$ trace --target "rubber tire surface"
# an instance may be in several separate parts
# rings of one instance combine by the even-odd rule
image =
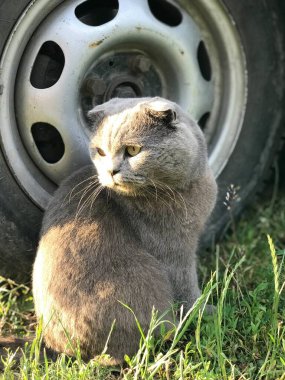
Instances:
[[[30,279],[31,269],[34,258],[38,235],[41,223],[42,213],[30,200],[20,188],[18,184],[15,180],[4,158],[2,151],[0,151],[0,275],[13,278],[19,281],[26,281]],[[31,0],[0,0],[0,56],[2,54],[5,44],[18,18]],[[1,75],[0,77],[0,86],[1,84]]]
[[[219,199],[209,227],[203,240],[208,244],[224,229],[228,222],[229,216],[223,203],[228,186],[232,184],[240,188],[239,193],[241,201],[235,205],[232,211],[236,214],[250,201],[251,197],[260,186],[280,145],[284,121],[284,88],[285,84],[284,69],[284,32],[284,2],[280,0],[267,0],[263,1],[249,0],[224,0],[224,4],[231,14],[239,31],[246,56],[248,76],[248,99],[243,127],[238,141],[230,160],[219,178]],[[40,227],[42,212],[31,202],[18,185],[6,163],[2,153],[0,151],[0,274],[20,280],[29,279]],[[5,43],[16,21],[30,1],[26,0],[0,0],[0,56],[3,51]]]
[[[238,215],[243,208],[250,202],[257,191],[262,192],[265,179],[268,175],[272,164],[283,143],[285,116],[284,106],[285,102],[285,5],[283,0],[268,0],[264,1],[248,0],[237,1],[233,0],[222,0],[232,16],[239,33],[245,53],[247,65],[248,85],[247,103],[243,125],[238,141],[227,165],[218,179],[219,187],[219,195],[217,205],[210,222],[209,227],[203,239],[206,245],[215,240],[215,237],[220,236],[230,221],[230,217],[223,202],[224,202],[227,190],[232,183],[238,189],[239,202],[234,202],[231,211],[233,216]]]

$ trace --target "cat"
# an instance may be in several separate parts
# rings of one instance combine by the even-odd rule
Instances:
[[[185,303],[185,308],[190,308],[200,294],[196,269],[196,251],[199,238],[216,201],[217,185],[207,161],[207,149],[203,134],[197,124],[176,104],[163,98],[150,98],[112,99],[90,111],[90,156],[92,164],[79,170],[62,182],[46,210],[43,220],[40,240],[33,271],[33,293],[37,317],[42,319],[45,344],[55,351],[73,355],[78,344],[83,358],[87,360],[101,354],[108,340],[106,353],[110,355],[110,364],[122,363],[125,354],[132,355],[138,350],[140,334],[134,317],[125,305],[132,309],[144,330],[148,329],[153,307],[161,314],[175,302]]]

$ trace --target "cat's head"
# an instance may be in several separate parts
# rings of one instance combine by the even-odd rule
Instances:
[[[186,115],[178,105],[163,98],[156,97],[154,98],[135,98],[130,99],[116,98],[94,108],[89,115],[92,122],[90,141],[90,155],[98,173],[98,177],[101,184],[115,191],[129,195],[136,195],[145,194],[148,188],[156,188],[160,189],[168,187],[175,189],[183,189],[204,172],[207,161],[207,155],[205,141],[202,133],[196,123]]]

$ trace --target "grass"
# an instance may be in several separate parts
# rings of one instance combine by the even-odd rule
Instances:
[[[41,357],[39,349],[41,342],[40,327],[36,332],[36,339],[25,347],[19,364],[15,360],[15,353],[11,352],[2,361],[3,371],[0,379],[127,379],[196,379],[230,380],[235,379],[285,379],[285,327],[283,323],[285,316],[284,280],[285,240],[285,193],[274,204],[267,202],[252,207],[234,227],[234,233],[227,235],[222,243],[216,246],[210,257],[201,260],[200,267],[201,279],[204,284],[202,296],[184,318],[178,316],[179,322],[171,338],[163,328],[162,320],[154,313],[148,334],[142,336],[140,347],[136,356],[132,358],[126,358],[127,364],[125,368],[99,366],[98,361],[82,362],[79,352],[73,360],[62,354],[53,362],[46,357]],[[0,333],[5,334],[30,335],[35,333],[35,324],[31,292],[27,286],[16,284],[9,280],[1,279],[0,292]],[[212,315],[206,315],[204,307],[206,301],[215,303],[216,308]],[[158,327],[162,333],[160,339],[153,339],[153,330]]]

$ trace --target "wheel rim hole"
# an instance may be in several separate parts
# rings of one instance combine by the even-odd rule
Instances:
[[[205,112],[207,113],[204,113],[200,119],[199,118],[198,124],[203,131],[206,129],[207,123],[209,119],[210,115],[210,112]]]
[[[197,57],[201,73],[203,77],[206,81],[210,81],[212,76],[212,70],[210,61],[208,53],[205,45],[203,41],[200,41],[197,52]]]
[[[65,59],[64,54],[62,50],[59,45],[52,41],[46,41],[41,47],[38,53],[34,62],[30,78],[30,81],[33,87],[40,89],[48,88],[52,86],[57,83],[62,73],[65,63]]]
[[[31,130],[34,141],[39,152],[44,160],[48,163],[52,164],[56,163],[63,157],[65,150],[64,142],[60,134],[56,128],[50,124],[41,122],[37,122],[32,125]]]
[[[178,25],[181,24],[182,20],[183,19],[182,14],[178,8],[165,0],[148,0],[149,7],[154,17],[163,23],[173,27]]]
[[[89,0],[82,3],[76,7],[75,12],[76,17],[83,23],[90,26],[99,26],[104,24],[114,19],[118,12],[119,6],[118,0]]]

